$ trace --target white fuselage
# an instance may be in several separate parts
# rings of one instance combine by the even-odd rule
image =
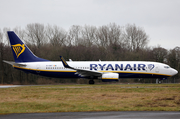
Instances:
[[[69,61],[71,62],[67,62],[70,66],[76,69],[88,70],[93,71],[107,73],[117,73],[119,74],[119,78],[158,78],[169,77],[174,75],[178,72],[174,69],[165,64],[161,63],[154,62],[138,61]],[[70,69],[63,66],[62,62],[56,61],[50,61],[46,62],[33,62],[21,63],[27,65],[22,67],[15,66],[13,67],[19,69],[36,74],[36,73],[41,75],[55,77],[62,78],[66,77],[73,78],[82,77],[75,74],[77,70]]]

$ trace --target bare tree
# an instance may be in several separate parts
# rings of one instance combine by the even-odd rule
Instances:
[[[69,45],[73,45],[78,46],[79,42],[80,44],[82,40],[81,33],[81,31],[82,27],[77,25],[73,25],[70,29],[68,33],[67,39],[67,43],[66,43],[69,47]]]
[[[175,48],[169,51],[169,55],[168,56],[169,60],[169,64],[173,67],[175,68],[176,67],[180,65],[177,63],[180,63],[180,47],[175,47]]]
[[[26,35],[25,30],[23,29],[20,28],[22,27],[16,27],[12,30],[18,35],[19,38],[20,36],[20,39],[24,40]]]
[[[96,43],[95,41],[96,45],[98,45],[100,47],[106,48],[108,45],[108,36],[109,38],[108,33],[109,31],[107,30],[109,30],[107,26],[102,26],[98,28],[96,34]]]
[[[81,32],[82,33],[83,45],[88,46],[86,47],[90,47],[94,44],[95,36],[97,29],[96,27],[92,26],[84,26]]]
[[[109,28],[108,33],[108,42],[110,46],[114,44],[118,44],[124,39],[120,38],[122,37],[122,30],[120,26],[115,24],[116,23],[110,23],[108,26],[108,30]]]
[[[180,47],[175,47],[175,48],[169,51],[168,58],[168,64],[172,67],[178,70],[179,72],[180,68]],[[179,78],[180,76],[180,74],[178,74],[173,77]]]
[[[67,34],[65,30],[57,26],[56,25],[52,27],[53,26],[48,25],[46,29],[47,29],[46,35],[49,40],[50,44],[53,46],[60,46],[64,45],[66,38],[66,34]]]
[[[10,28],[5,27],[4,29],[3,27],[3,33],[5,34],[3,38],[3,41],[4,43],[9,45],[10,47],[10,43],[8,39],[9,39],[7,33],[7,31],[10,31]]]
[[[0,43],[3,43],[3,34],[0,28]]]
[[[3,38],[3,34],[0,29],[0,74],[1,78],[0,76],[1,80],[1,84],[3,84],[4,80],[4,68],[3,64],[4,52],[4,47]]]
[[[136,26],[135,24],[133,25],[128,24],[125,28],[125,35],[124,35],[126,40],[128,41],[129,47],[131,51],[139,52],[138,51],[139,49],[143,49],[146,45],[147,47],[148,40],[149,42],[149,38],[148,36],[145,32],[144,29],[141,28]]]
[[[43,24],[35,23],[31,24],[28,24],[26,27],[26,32],[28,40],[27,42],[31,42],[29,43],[33,44],[39,48],[42,46],[40,45],[43,45],[46,40],[45,37],[45,32],[46,34],[45,28]]]
[[[108,25],[102,26],[97,29],[96,36],[96,44],[100,45],[98,46],[106,47],[111,46],[113,44],[120,44],[121,41],[122,43],[123,37],[122,30],[120,26],[115,24],[116,23],[111,23]]]
[[[153,57],[154,61],[158,62],[162,62],[162,63],[167,61],[167,53],[168,53],[166,49],[159,46],[154,48],[153,47],[152,54],[153,52]]]

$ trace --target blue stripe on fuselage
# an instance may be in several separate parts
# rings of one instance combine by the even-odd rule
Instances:
[[[77,72],[75,71],[65,71],[57,70],[59,71],[55,70],[54,71],[52,70],[44,70],[28,69],[14,66],[16,67],[13,68],[17,69],[27,72],[40,75],[49,77],[62,78],[84,78],[79,76],[80,75],[74,74]],[[159,74],[155,73],[153,74],[142,72],[125,72],[118,71],[114,72],[114,73],[118,73],[120,78],[165,78],[170,76],[167,75]],[[113,71],[111,72],[113,73]]]

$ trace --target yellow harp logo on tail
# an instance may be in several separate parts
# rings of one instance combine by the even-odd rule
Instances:
[[[14,44],[16,45],[12,45],[12,47],[17,57],[17,58],[24,52],[25,48],[24,44],[20,45],[22,44]]]

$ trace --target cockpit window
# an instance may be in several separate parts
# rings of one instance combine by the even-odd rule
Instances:
[[[168,66],[164,66],[164,68],[169,69],[167,68],[171,68]]]

